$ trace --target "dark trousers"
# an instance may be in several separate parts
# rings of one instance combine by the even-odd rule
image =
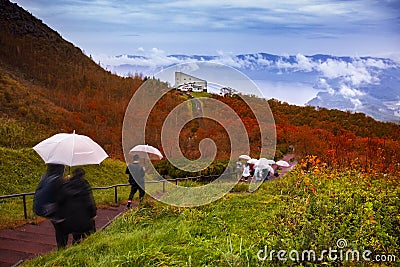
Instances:
[[[58,222],[58,223],[52,220],[51,221],[54,227],[55,231],[56,240],[58,249],[60,249],[66,247],[68,240],[68,233],[65,228],[64,223],[65,222]]]
[[[131,183],[131,189],[128,200],[132,200],[135,193],[139,190],[139,199],[142,199],[143,198],[145,194],[145,190],[140,187],[137,183],[133,183],[132,185]]]
[[[72,233],[73,238],[72,243],[73,244],[77,244],[81,242],[84,238],[95,232],[96,232],[95,222],[94,218],[92,221],[93,225],[92,229],[89,230],[85,232],[79,233]]]
[[[70,231],[67,230],[65,226],[65,222],[61,222],[57,223],[55,221],[51,220],[55,230],[56,240],[58,249],[64,248],[66,247],[68,242],[68,238]],[[95,225],[95,221],[93,218],[93,228],[85,232],[79,233],[72,233],[73,238],[72,243],[73,244],[79,243],[87,236],[88,236],[96,231]]]

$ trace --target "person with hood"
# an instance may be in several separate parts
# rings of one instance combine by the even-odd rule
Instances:
[[[139,155],[135,154],[133,157],[133,163],[129,164],[126,169],[125,173],[130,175],[129,176],[129,182],[131,185],[131,189],[128,200],[127,208],[131,207],[133,197],[135,193],[139,190],[139,200],[141,203],[143,199],[145,194],[145,185],[144,181],[145,171],[144,167],[139,164]]]
[[[49,163],[47,165],[47,169],[46,173],[42,175],[41,180],[38,185],[35,191],[34,199],[33,204],[33,208],[34,212],[38,215],[49,219],[53,225],[55,230],[55,234],[57,245],[59,249],[66,246],[67,242],[68,235],[65,235],[64,222],[65,219],[60,209],[58,201],[58,197],[62,194],[62,189],[64,181],[64,177],[65,165]]]
[[[72,172],[72,176],[63,186],[59,202],[63,215],[65,219],[64,224],[65,233],[68,240],[68,234],[72,232],[73,238],[72,244],[78,243],[85,237],[95,232],[95,222],[94,220],[97,214],[97,210],[90,185],[85,179],[85,171],[81,168],[77,168]]]

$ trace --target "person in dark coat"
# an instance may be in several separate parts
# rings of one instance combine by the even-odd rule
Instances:
[[[129,176],[129,182],[131,185],[131,189],[128,200],[127,208],[131,207],[133,197],[135,193],[139,190],[139,199],[140,203],[143,199],[145,194],[145,185],[144,180],[145,172],[144,167],[139,164],[139,155],[135,154],[133,157],[133,163],[129,164],[126,169],[125,173],[130,175]]]
[[[62,209],[63,215],[65,218],[64,224],[65,234],[67,235],[72,232],[73,238],[72,244],[78,243],[85,237],[95,232],[95,223],[94,219],[97,213],[97,210],[90,185],[84,178],[85,172],[82,168],[78,168],[73,171],[72,176],[63,186],[60,199],[60,209]]]
[[[66,246],[67,242],[68,235],[65,235],[64,222],[64,217],[62,213],[58,204],[58,198],[61,194],[64,181],[64,177],[65,165],[49,163],[47,166],[47,170],[45,174],[43,174],[37,190],[41,190],[41,188],[45,183],[50,185],[46,187],[46,191],[41,194],[35,193],[35,198],[46,198],[46,200],[39,199],[35,199],[33,203],[41,203],[44,201],[47,203],[40,208],[46,209],[45,210],[46,215],[42,215],[50,220],[53,225],[55,230],[55,234],[57,245],[59,249]],[[34,207],[34,209],[39,209],[39,207]]]

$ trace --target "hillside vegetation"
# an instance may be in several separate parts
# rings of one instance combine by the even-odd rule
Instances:
[[[397,178],[376,176],[363,177],[360,172],[332,172],[312,163],[313,169],[306,173],[304,167],[310,162],[304,162],[300,166],[282,179],[264,183],[257,192],[250,194],[229,194],[216,202],[205,206],[194,208],[177,208],[154,202],[148,202],[138,208],[125,213],[108,228],[88,238],[83,244],[44,256],[27,263],[25,266],[178,266],[355,266],[370,266],[374,264],[394,265],[399,263],[400,243],[400,215],[399,182]],[[369,261],[363,258],[361,253],[370,249]],[[286,250],[286,255],[279,254],[287,261],[279,260],[278,250]],[[330,258],[322,250],[334,250]],[[302,251],[315,251],[315,255],[302,254]],[[356,250],[359,252],[358,256],[352,252]],[[296,250],[298,255],[292,252]]]
[[[143,78],[138,75],[127,78],[123,78],[106,71],[96,64],[78,48],[63,39],[60,35],[17,5],[7,0],[1,0],[0,29],[0,113],[2,117],[28,123],[38,123],[48,132],[48,136],[56,132],[71,132],[75,129],[77,133],[89,135],[97,140],[106,148],[108,153],[115,156],[121,156],[121,146],[120,135],[125,108],[134,91],[142,84]]]

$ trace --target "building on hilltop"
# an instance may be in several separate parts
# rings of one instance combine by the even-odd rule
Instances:
[[[184,73],[182,72],[175,72],[175,84],[174,88],[181,91],[196,92],[207,92],[207,81],[198,78]]]

